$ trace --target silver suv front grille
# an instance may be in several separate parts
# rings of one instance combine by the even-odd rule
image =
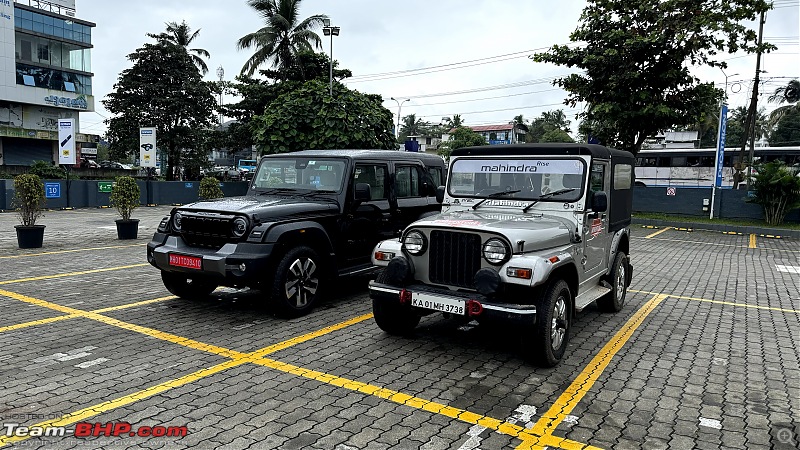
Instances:
[[[474,288],[474,275],[481,267],[481,237],[477,234],[433,230],[430,235],[429,268],[429,278],[431,283],[469,288]]]

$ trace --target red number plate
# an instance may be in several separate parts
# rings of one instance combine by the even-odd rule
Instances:
[[[198,257],[187,256],[174,254],[169,254],[169,264],[173,266],[177,266],[182,267],[193,269],[202,269],[202,258]]]

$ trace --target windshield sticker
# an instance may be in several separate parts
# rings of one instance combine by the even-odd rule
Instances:
[[[523,207],[527,206],[530,202],[526,201],[522,201],[500,200],[488,200],[482,204],[484,205],[491,206],[500,206],[519,207]]]
[[[578,175],[583,174],[583,165],[581,161],[577,160],[558,160],[552,159],[532,160],[528,159],[522,160],[473,160],[457,160],[454,164],[452,170],[455,173],[535,173],[558,174],[573,174]]]

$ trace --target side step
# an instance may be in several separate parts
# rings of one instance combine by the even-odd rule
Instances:
[[[600,285],[596,285],[591,288],[578,295],[575,300],[575,304],[576,310],[580,312],[593,302],[603,296],[611,292],[611,288]]]

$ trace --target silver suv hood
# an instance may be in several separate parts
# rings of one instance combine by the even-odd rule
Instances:
[[[569,221],[560,217],[537,214],[508,214],[484,212],[459,211],[450,213],[445,213],[420,220],[410,226],[414,228],[423,227],[452,229],[452,231],[468,231],[497,233],[506,237],[512,245],[515,253],[520,251],[517,241],[524,241],[524,252],[536,251],[570,244],[573,231],[568,227]]]

